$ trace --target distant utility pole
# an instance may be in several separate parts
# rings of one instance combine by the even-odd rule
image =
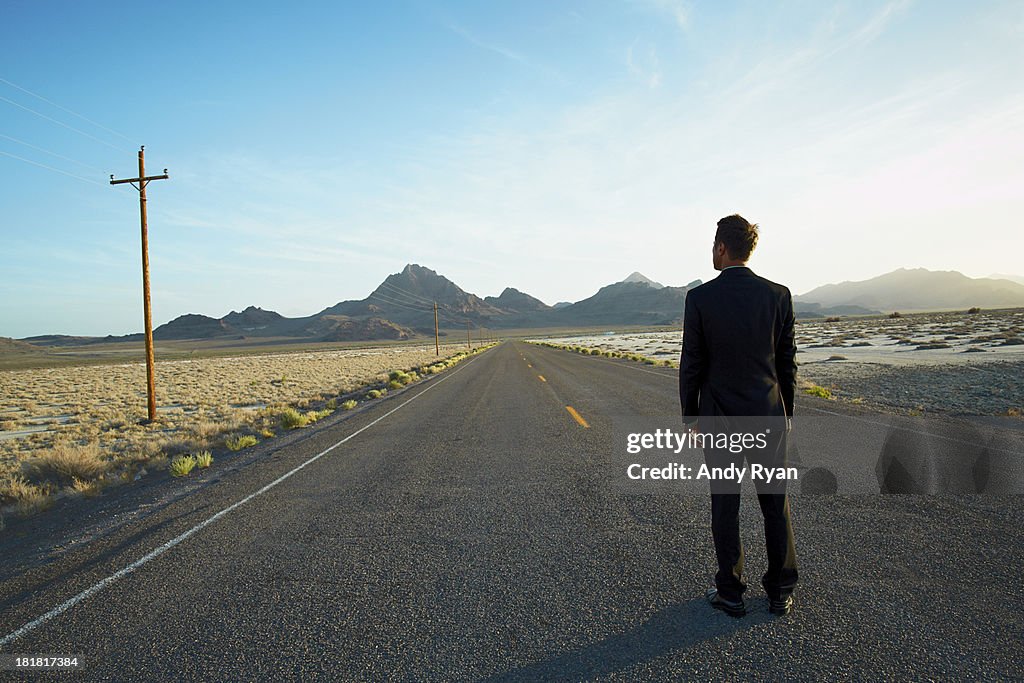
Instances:
[[[439,356],[439,345],[438,322],[438,313],[437,304],[435,300],[433,307],[434,313],[435,341],[435,345],[436,355]]]
[[[467,348],[472,351],[470,332],[470,323],[467,321],[466,325],[467,329]]]
[[[146,200],[146,187],[151,180],[169,179],[166,168],[161,175],[145,177],[144,152],[144,145],[138,151],[138,177],[134,178],[115,180],[112,174],[110,184],[115,185],[129,183],[138,190],[140,201],[141,235],[145,336],[148,397],[148,421],[153,422],[156,417],[155,388],[155,377],[149,271],[147,216]]]

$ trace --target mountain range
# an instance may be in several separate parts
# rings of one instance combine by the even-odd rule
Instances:
[[[291,318],[254,306],[217,318],[196,314],[183,315],[153,329],[156,340],[235,339],[241,341],[272,338],[282,340],[313,341],[400,340],[422,335],[432,337],[434,330],[434,306],[436,302],[438,325],[443,330],[462,329],[466,327],[498,329],[579,326],[665,325],[680,324],[687,289],[700,285],[699,279],[684,287],[666,287],[635,272],[620,282],[605,286],[592,296],[575,303],[563,302],[550,306],[539,299],[509,286],[497,296],[480,297],[463,289],[436,271],[417,264],[407,264],[401,272],[390,274],[364,299],[343,301],[307,317]],[[21,340],[39,346],[62,346],[142,340],[141,333],[117,337],[90,338],[55,335],[28,338]]]
[[[680,325],[686,293],[702,283],[698,279],[682,287],[664,286],[635,271],[623,280],[600,288],[594,295],[577,302],[560,302],[552,306],[510,286],[496,296],[480,297],[466,291],[439,273],[418,264],[408,264],[400,272],[391,274],[364,299],[342,301],[308,317],[291,318],[254,306],[217,318],[196,314],[183,315],[154,329],[156,340],[213,339],[311,341],[397,340],[434,335],[434,304],[441,330],[484,327],[489,329]],[[869,280],[825,285],[793,299],[798,317],[878,314],[885,311],[939,310],[972,307],[1024,307],[1024,286],[1006,279],[969,278],[957,272],[901,269]],[[100,338],[51,335],[20,340],[40,347],[142,340],[142,334]]]
[[[886,311],[921,311],[977,307],[994,308],[1024,306],[1024,285],[1007,279],[971,278],[956,271],[933,271],[919,269],[900,269],[868,280],[849,281],[821,286],[795,298],[795,302],[817,304],[823,307],[855,306]]]

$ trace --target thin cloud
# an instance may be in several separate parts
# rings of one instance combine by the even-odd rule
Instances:
[[[662,75],[660,69],[660,63],[655,45],[648,48],[646,55],[646,65],[642,64],[635,53],[636,42],[635,42],[627,48],[626,55],[626,64],[631,74],[646,84],[649,88],[654,89],[660,86],[662,79]]]
[[[535,70],[561,83],[566,83],[566,79],[556,70],[546,65],[537,62],[523,54],[507,47],[482,39],[458,24],[448,23],[445,27],[469,43],[481,49],[499,55],[504,58]]]
[[[691,26],[691,10],[689,4],[680,0],[637,0],[641,4],[646,6],[652,10],[669,16],[682,31],[686,32],[690,30]]]
[[[784,52],[771,53],[758,60],[747,72],[724,89],[723,95],[730,98],[742,96],[748,104],[774,93],[801,78],[827,60],[853,49],[866,47],[880,37],[911,5],[911,0],[893,0],[871,15],[866,21],[845,30],[840,29],[840,12],[838,7],[829,18],[818,25],[813,36],[802,45],[790,47]]]
[[[847,49],[851,47],[867,45],[882,35],[893,21],[910,7],[912,0],[894,0],[885,5],[857,30],[849,35],[839,49]]]
[[[530,61],[524,56],[512,50],[499,45],[482,40],[462,27],[456,24],[448,24],[447,28],[455,33],[470,43],[480,48],[497,54],[510,60],[523,64],[530,65]]]

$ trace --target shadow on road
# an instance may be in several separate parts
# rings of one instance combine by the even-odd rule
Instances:
[[[92,546],[87,546],[80,556],[74,553],[65,554],[59,560],[52,562],[46,561],[41,566],[41,571],[46,573],[49,577],[40,579],[38,583],[31,583],[20,587],[10,595],[0,596],[0,609],[6,611],[26,602],[35,596],[42,595],[54,588],[66,586],[76,577],[89,574],[94,568],[102,566],[112,559],[121,557],[124,552],[154,535],[159,538],[159,531],[170,527],[180,518],[192,512],[186,511],[177,516],[168,518],[154,525],[145,527],[126,537],[115,544],[93,555],[88,554]],[[22,568],[17,572],[4,573],[0,578],[3,582],[12,581],[30,570]],[[122,567],[115,566],[108,570],[113,571]],[[146,554],[140,550],[139,555]]]
[[[702,597],[687,602],[675,604],[655,612],[645,622],[626,632],[614,634],[575,651],[558,654],[548,659],[484,679],[488,681],[537,681],[542,680],[581,681],[612,673],[674,653],[699,648],[708,641],[762,624],[773,619],[757,601],[748,601],[748,615],[743,618],[733,618],[712,609]]]

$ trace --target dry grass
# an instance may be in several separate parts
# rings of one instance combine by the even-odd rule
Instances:
[[[13,474],[0,481],[0,504],[7,505],[14,505],[22,515],[26,515],[49,508],[52,504],[52,488],[47,485],[37,485],[29,481],[19,474]]]
[[[131,482],[140,474],[167,468],[171,459],[216,448],[236,434],[272,438],[281,423],[282,410],[300,406],[299,421],[307,425],[330,414],[332,408],[345,405],[339,397],[369,386],[383,387],[400,367],[401,385],[455,364],[454,355],[465,355],[459,347],[442,348],[443,359],[438,360],[432,347],[352,349],[168,361],[157,360],[157,421],[144,425],[146,398],[145,366],[140,363],[0,371],[0,396],[5,396],[0,421],[0,436],[17,436],[0,440],[0,506],[13,505],[27,513],[50,506],[54,492],[62,490],[74,495],[94,495],[111,482]]]
[[[102,482],[97,480],[91,481],[85,481],[74,478],[70,486],[67,487],[69,492],[76,495],[80,495],[88,497],[98,496],[102,490]]]
[[[383,381],[394,368],[413,368],[436,359],[432,346],[271,354],[161,362],[157,360],[158,421],[151,427],[142,426],[145,415],[145,366],[140,363],[43,369],[0,371],[0,395],[4,396],[3,425],[5,432],[56,419],[58,424],[45,424],[46,430],[0,441],[0,471],[52,447],[59,435],[74,441],[97,441],[102,451],[116,456],[153,451],[154,432],[161,438],[177,437],[207,447],[224,435],[260,420],[262,410],[279,410],[286,406],[321,407],[320,396],[334,397]],[[441,353],[453,354],[457,349],[450,347]]]
[[[36,483],[44,483],[49,482],[57,486],[72,486],[75,481],[88,482],[96,480],[110,469],[110,461],[103,457],[97,442],[80,445],[64,441],[57,441],[50,450],[43,451],[25,462],[23,470],[30,480]]]

